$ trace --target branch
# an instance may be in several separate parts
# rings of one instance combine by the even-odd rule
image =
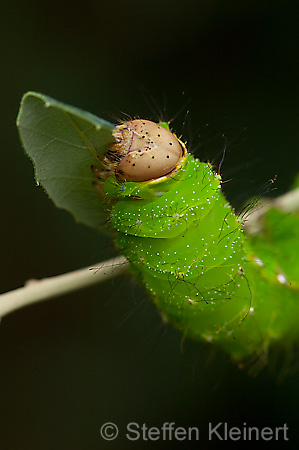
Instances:
[[[89,267],[84,268],[60,275],[39,280],[29,280],[24,287],[10,291],[0,295],[0,317],[1,317],[17,309],[33,303],[49,299],[97,284],[105,281],[111,278],[122,274],[126,272],[128,266],[127,261],[123,256],[121,256],[93,266],[94,270]]]

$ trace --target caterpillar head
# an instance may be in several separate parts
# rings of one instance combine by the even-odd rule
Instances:
[[[125,123],[117,127],[117,132],[115,133],[116,143],[109,146],[109,153],[117,156],[118,161],[115,170],[116,176],[121,180],[137,182],[146,181],[162,177],[172,172],[178,165],[186,151],[183,144],[167,129],[160,124],[155,123],[148,120],[137,119]]]

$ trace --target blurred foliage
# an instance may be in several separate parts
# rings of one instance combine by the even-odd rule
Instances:
[[[291,289],[299,289],[299,262],[298,258],[299,248],[299,214],[286,214],[274,208],[270,208],[265,214],[262,234],[250,237],[249,242],[256,252],[261,261],[269,261],[263,270],[273,279],[277,278],[277,274],[280,273],[286,277],[286,282],[291,285]],[[298,291],[297,296],[298,299]]]

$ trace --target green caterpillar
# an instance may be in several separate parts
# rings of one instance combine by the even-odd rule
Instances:
[[[74,123],[86,147],[96,152],[96,158],[83,164],[89,165],[92,186],[109,201],[109,222],[116,231],[115,243],[120,252],[129,260],[131,271],[149,293],[166,321],[172,324],[188,337],[215,343],[227,351],[235,361],[242,361],[254,355],[266,356],[271,342],[284,343],[284,339],[292,345],[298,337],[296,318],[299,307],[297,285],[290,287],[289,281],[272,258],[272,264],[264,262],[245,238],[243,228],[244,220],[235,213],[221,191],[221,176],[215,172],[211,164],[199,161],[188,152],[184,143],[171,133],[166,123],[155,123],[141,119],[133,120],[116,127],[74,108],[62,104],[40,94],[31,93],[24,97],[18,123],[23,144],[39,169],[36,158],[29,149],[32,144],[32,133],[43,133],[43,126],[47,127],[46,149],[52,145],[51,123],[53,111],[67,113],[68,119]],[[26,110],[38,112],[39,121],[31,114],[26,114]],[[73,212],[79,208],[77,204],[66,208]],[[52,112],[45,112],[46,101]],[[83,221],[90,225],[92,221],[84,217]],[[99,146],[99,137],[105,137]],[[95,129],[100,133],[94,138]],[[49,193],[47,186],[40,180]],[[69,139],[64,145],[70,145]],[[45,115],[47,122],[41,118]]]

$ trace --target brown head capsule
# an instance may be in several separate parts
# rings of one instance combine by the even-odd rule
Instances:
[[[171,132],[160,125],[148,120],[136,119],[119,126],[115,135],[117,142],[109,147],[110,152],[116,152],[120,158],[115,170],[117,177],[129,181],[140,182],[162,177],[168,174],[174,170],[178,164],[184,153],[184,149],[180,142]]]

